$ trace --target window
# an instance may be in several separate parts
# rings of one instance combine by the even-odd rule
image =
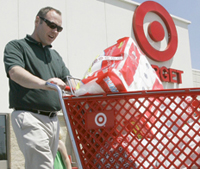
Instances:
[[[7,160],[7,134],[6,130],[7,132],[6,117],[7,119],[6,115],[0,115],[0,160]]]

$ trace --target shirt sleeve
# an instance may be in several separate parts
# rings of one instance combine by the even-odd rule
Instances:
[[[67,82],[67,76],[71,76],[70,73],[69,69],[65,66],[65,63],[63,66],[63,76],[62,80],[65,82]],[[63,61],[63,63],[64,63],[64,62]]]
[[[62,58],[56,50],[53,51],[56,52],[56,53],[59,57],[61,61],[60,63],[62,64],[60,65],[62,70],[62,77],[59,78],[61,79],[65,82],[67,82],[67,76],[71,76],[70,73],[69,69],[67,68]]]
[[[5,46],[4,53],[4,60],[5,70],[7,74],[7,77],[9,77],[8,71],[9,73],[9,71],[12,67],[17,65],[23,67],[23,68],[25,67],[23,55],[23,50],[20,46],[16,41],[12,41],[10,42]]]

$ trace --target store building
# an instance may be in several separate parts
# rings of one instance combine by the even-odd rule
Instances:
[[[190,21],[168,14],[163,7],[158,4],[156,9],[154,8],[155,4],[151,1],[149,5],[143,6],[136,2],[129,0],[94,0],[80,1],[76,0],[42,1],[28,1],[1,1],[0,19],[4,23],[1,29],[0,50],[2,54],[5,46],[7,42],[13,39],[18,39],[23,38],[28,34],[32,34],[34,26],[34,20],[39,9],[45,6],[51,6],[57,8],[62,12],[64,29],[53,44],[53,47],[60,53],[73,76],[81,79],[88,68],[96,56],[102,53],[104,49],[116,43],[117,40],[124,37],[131,37],[135,40],[146,55],[148,60],[156,70],[163,83],[164,89],[181,88],[185,88],[200,87],[200,70],[193,70],[191,64],[190,47],[188,27]],[[1,95],[0,99],[1,103],[0,116],[0,168],[4,169],[8,168],[17,169],[23,168],[24,160],[22,155],[18,148],[15,136],[10,123],[10,113],[13,111],[8,108],[8,94],[9,90],[7,76],[6,78],[3,62],[0,62],[1,88]],[[59,120],[64,131],[66,131],[62,113],[59,113]],[[72,153],[71,146],[67,134],[65,141],[71,155]],[[158,26],[162,30],[157,37],[154,31]],[[141,6],[143,10],[135,10]]]

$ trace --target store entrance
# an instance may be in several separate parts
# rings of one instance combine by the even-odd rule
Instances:
[[[7,150],[8,144],[7,146],[8,142],[8,133],[7,135],[8,127],[8,116],[9,115],[0,113],[0,165],[2,169],[7,169],[8,167],[8,148]]]

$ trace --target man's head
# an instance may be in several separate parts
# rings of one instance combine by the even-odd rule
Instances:
[[[33,33],[32,36],[36,41],[41,42],[43,46],[49,45],[55,40],[59,33],[62,29],[61,24],[62,26],[62,19],[61,12],[58,10],[54,8],[50,7],[44,7],[46,8],[42,8],[38,13],[35,20],[35,28]]]

